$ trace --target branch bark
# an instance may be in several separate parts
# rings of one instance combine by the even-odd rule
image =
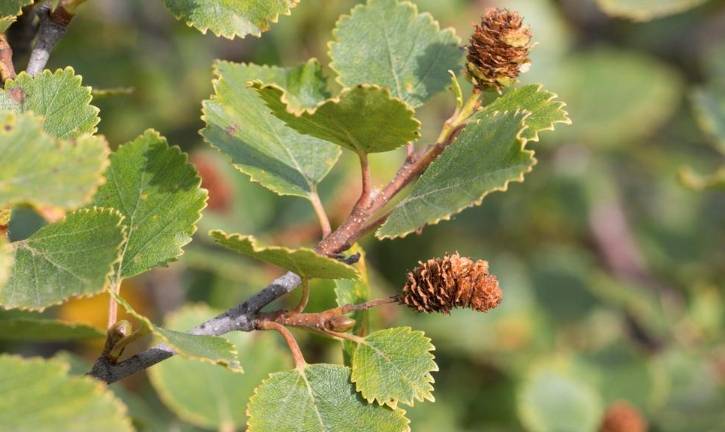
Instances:
[[[409,156],[396,175],[382,191],[374,196],[370,196],[370,183],[366,160],[361,159],[363,180],[363,193],[345,222],[329,235],[322,239],[316,249],[320,253],[330,256],[338,256],[340,252],[349,249],[355,241],[375,225],[375,213],[385,207],[392,198],[417,177],[453,142],[458,133],[465,125],[468,119],[478,109],[480,102],[479,94],[475,92],[463,109],[457,109],[453,116],[447,120],[436,143],[423,151],[418,155]],[[285,317],[284,313],[260,314],[260,310],[275,300],[292,291],[301,284],[301,277],[289,271],[254,296],[214,318],[194,328],[190,333],[200,335],[222,335],[232,331],[252,331],[258,328],[259,319],[268,319],[272,316]],[[115,364],[103,355],[97,360],[88,375],[109,383],[117,381],[164,360],[174,355],[173,349],[165,345],[161,344]],[[383,298],[363,305],[349,305],[339,309],[352,311],[359,307],[373,307],[381,302],[388,303],[393,300]],[[315,320],[320,317],[306,314],[299,314]],[[334,313],[339,316],[340,311]]]
[[[50,57],[50,54],[56,45],[65,34],[67,28],[74,16],[63,5],[59,5],[56,9],[51,11],[51,5],[47,2],[38,8],[37,15],[39,18],[39,25],[38,32],[26,71],[33,76],[37,75],[45,68]]]

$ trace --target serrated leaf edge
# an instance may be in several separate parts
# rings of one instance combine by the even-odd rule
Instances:
[[[307,383],[307,379],[303,374],[304,369],[312,365],[306,364],[302,370],[296,368],[284,371],[275,372],[271,373],[258,384],[255,388],[245,407],[245,413],[247,417],[247,432],[256,432],[252,428],[250,424],[252,417],[250,410],[252,403],[258,396],[259,389],[268,383],[275,376],[288,373],[293,371],[303,376],[305,382]],[[406,430],[401,432],[411,432],[410,421],[405,414],[407,414],[405,410],[398,408],[392,408],[392,411],[400,415],[406,422]],[[348,369],[350,377],[353,371],[350,367],[342,365],[322,363],[312,364],[317,365],[331,366]]]
[[[327,54],[330,61],[328,66],[333,72],[335,76],[334,81],[342,87],[347,87],[341,81],[341,76],[337,68],[333,59],[332,52],[333,46],[339,42],[338,33],[340,25],[351,19],[355,13],[372,3],[379,0],[368,0],[368,3],[361,3],[356,5],[346,14],[341,15],[335,23],[332,33],[332,39],[327,42]],[[462,43],[462,39],[457,34],[453,27],[441,28],[440,24],[430,12],[419,12],[418,5],[407,0],[403,1],[398,1],[397,6],[407,7],[412,13],[411,23],[417,17],[421,16],[428,20],[429,23],[433,25],[436,31],[446,33],[450,33],[459,47]],[[403,102],[412,107],[412,105],[404,101]],[[424,103],[422,100],[419,106]]]
[[[34,80],[44,77],[53,77],[51,76],[62,77],[65,75],[71,76],[71,82],[78,84],[78,87],[86,92],[86,96],[83,100],[83,103],[88,105],[94,111],[95,119],[92,131],[87,133],[91,135],[95,135],[97,131],[97,126],[100,122],[100,109],[91,103],[93,99],[92,91],[92,87],[82,85],[82,76],[75,73],[74,67],[67,66],[63,68],[56,69],[54,72],[49,69],[44,69],[39,76],[33,76],[24,71],[19,73],[15,78],[7,80],[4,87],[5,91],[16,87],[9,87],[15,84],[17,88],[21,88],[19,82],[21,78],[24,78]],[[21,103],[21,109],[25,110],[24,103]],[[76,131],[77,128],[72,131],[70,132]]]
[[[34,363],[39,365],[55,363],[66,378],[70,381],[84,381],[92,385],[92,392],[96,398],[107,398],[111,404],[116,407],[118,415],[126,425],[126,431],[130,432],[134,431],[130,418],[128,416],[128,408],[121,400],[112,393],[107,384],[101,381],[85,375],[77,376],[70,374],[70,365],[65,361],[55,358],[46,359],[39,357],[32,357],[28,358],[15,354],[2,353],[0,357],[4,357],[28,363]]]
[[[464,210],[468,208],[480,206],[485,197],[494,192],[507,192],[510,183],[522,183],[526,174],[530,173],[538,162],[534,155],[535,151],[526,149],[527,140],[524,138],[523,133],[528,127],[525,123],[526,118],[532,114],[529,111],[520,109],[515,111],[494,111],[489,113],[490,116],[495,117],[506,114],[511,112],[515,115],[524,114],[520,120],[520,129],[515,138],[519,141],[521,152],[530,155],[532,162],[518,177],[508,180],[501,186],[484,192],[479,199],[452,211],[447,215],[427,223],[418,228],[420,228],[436,225],[443,221],[449,221]],[[381,234],[381,230],[386,224],[383,225],[375,231],[375,237],[380,240],[387,239],[404,238],[417,231],[414,229],[393,235],[387,234]],[[455,145],[456,140],[443,152],[447,151]],[[407,201],[406,197],[399,205],[401,205]],[[475,121],[478,122],[482,121],[482,118]]]
[[[253,63],[245,62],[240,63],[223,60],[216,60],[212,67],[212,72],[214,76],[212,79],[212,87],[213,93],[210,98],[202,101],[202,111],[201,120],[206,125],[197,132],[206,143],[221,155],[233,168],[246,176],[252,182],[281,196],[294,196],[310,200],[316,188],[316,184],[312,185],[307,177],[301,174],[305,179],[310,187],[312,193],[292,193],[280,190],[277,187],[271,186],[262,181],[254,174],[249,172],[240,165],[234,162],[230,156],[220,148],[211,142],[204,136],[203,132],[209,125],[206,110],[206,103],[211,102],[221,105],[218,101],[220,97],[218,91],[218,84],[223,78],[220,70],[219,65],[224,64],[246,67],[257,67],[268,70],[277,69],[284,69],[283,67],[268,65],[258,65]],[[335,163],[331,164],[327,171],[322,176],[323,179],[327,176],[337,162],[339,158],[341,150],[339,150]]]
[[[297,252],[307,252],[312,253],[321,258],[325,259],[334,264],[353,272],[356,276],[353,278],[338,278],[341,279],[352,279],[356,280],[360,278],[360,273],[356,267],[349,265],[325,256],[318,253],[313,249],[305,247],[293,248],[295,249],[282,246],[266,246],[260,245],[258,241],[254,236],[235,233],[229,234],[223,230],[215,229],[209,231],[209,235],[219,245],[231,250],[223,245],[219,244],[219,240],[222,239],[227,241],[233,239],[243,241],[249,241],[252,247],[254,253],[261,253],[267,251],[281,251],[290,254]],[[232,251],[266,263],[268,262],[257,257],[245,254],[232,250]],[[298,269],[289,270],[299,274]]]
[[[124,216],[114,208],[94,207],[78,209],[68,214],[62,219],[55,223],[60,223],[65,222],[68,217],[74,215],[81,213],[90,213],[101,214],[105,213],[114,214],[120,218],[115,226],[120,228],[122,235],[122,241],[117,247],[116,260],[110,264],[110,268],[105,277],[104,285],[97,291],[92,293],[88,293],[70,296],[58,301],[39,308],[27,307],[23,306],[19,307],[14,306],[8,307],[0,303],[0,309],[5,310],[16,310],[36,312],[42,312],[48,308],[60,305],[72,299],[81,299],[95,296],[101,293],[108,291],[111,282],[111,278],[115,273],[115,268],[119,261],[121,253],[121,247],[126,243],[126,229],[123,223]],[[15,249],[16,245],[28,241],[28,239],[24,240],[8,243],[11,249]],[[1,291],[4,287],[3,285],[0,289]]]
[[[335,105],[339,104],[344,96],[357,89],[361,89],[382,92],[392,102],[400,105],[410,116],[410,118],[416,126],[413,136],[406,140],[406,142],[412,142],[420,137],[422,124],[415,116],[416,112],[412,106],[400,98],[393,95],[387,87],[374,84],[358,84],[351,87],[345,87],[338,95],[319,102],[316,106],[299,111],[295,110],[291,111],[287,109],[287,104],[284,109],[290,114],[300,119],[305,114],[313,115],[321,108],[326,105]],[[253,80],[249,82],[248,87],[255,89],[258,93],[266,88],[279,90],[282,94],[280,101],[286,97],[286,90],[275,84],[268,84],[258,80]],[[383,152],[392,151],[392,149],[383,151]],[[398,148],[402,147],[405,143],[397,147]],[[340,144],[332,143],[338,145]]]
[[[291,0],[288,7],[282,12],[274,15],[267,19],[265,25],[261,27],[253,24],[258,30],[244,34],[242,34],[235,30],[228,32],[222,31],[218,32],[206,26],[196,26],[193,21],[185,19],[182,15],[178,15],[174,13],[167,6],[166,8],[172,16],[173,16],[178,20],[184,22],[188,27],[193,28],[206,35],[209,30],[217,37],[222,37],[226,39],[232,40],[239,36],[242,39],[248,35],[260,38],[262,33],[268,31],[271,27],[271,25],[277,23],[279,20],[280,16],[287,16],[291,15],[291,11],[299,4],[300,0]]]
[[[543,84],[536,84],[536,93],[543,93],[549,96],[545,101],[545,103],[550,103],[555,107],[556,111],[561,113],[565,120],[555,120],[551,122],[545,127],[534,129],[534,135],[530,138],[523,137],[527,143],[530,142],[540,142],[540,132],[554,131],[557,124],[571,125],[572,121],[566,109],[567,104],[563,100],[558,100],[559,95],[544,88]],[[532,130],[531,126],[526,125],[526,129]]]
[[[399,334],[405,333],[410,334],[417,334],[421,335],[427,344],[427,358],[434,363],[434,368],[425,374],[424,378],[426,389],[419,389],[419,393],[414,393],[412,398],[406,399],[396,399],[390,398],[386,400],[375,396],[367,395],[362,389],[358,389],[355,372],[355,368],[351,367],[351,380],[355,386],[357,391],[368,403],[372,403],[376,402],[380,405],[385,405],[394,409],[398,409],[398,401],[414,408],[416,401],[424,402],[426,401],[435,402],[435,398],[433,395],[434,388],[432,384],[436,382],[431,372],[438,372],[439,368],[435,360],[435,356],[432,352],[436,350],[435,346],[432,343],[432,339],[427,336],[423,331],[415,330],[408,326],[400,326],[377,331],[367,335],[364,340],[377,333],[381,333],[392,330],[398,330]],[[361,344],[371,345],[361,342],[356,349],[355,354]]]
[[[132,140],[124,144],[115,151],[111,156],[111,158],[123,147],[136,141],[147,137],[151,137],[157,139],[165,145],[167,149],[175,154],[175,156],[181,156],[181,164],[191,169],[194,174],[195,186],[204,196],[202,205],[196,213],[196,217],[188,230],[182,231],[182,234],[188,235],[188,241],[182,244],[178,245],[176,255],[154,264],[152,268],[166,267],[171,263],[178,261],[184,253],[184,247],[190,243],[198,229],[197,225],[203,216],[203,210],[207,207],[209,197],[208,190],[201,187],[202,181],[197,169],[189,160],[189,155],[185,152],[177,145],[170,145],[167,139],[156,130],[149,128]],[[126,243],[130,240],[128,237],[124,243],[124,254],[121,255],[120,259],[118,272],[121,272],[124,259]],[[138,275],[150,270],[149,269],[142,272],[129,275],[120,275],[124,279]]]
[[[109,157],[111,153],[107,139],[102,135],[95,135],[88,133],[84,133],[78,137],[65,139],[55,137],[47,133],[43,127],[44,121],[43,117],[31,111],[21,112],[13,112],[11,111],[7,113],[6,120],[11,117],[13,122],[17,122],[18,116],[27,116],[37,123],[41,133],[45,135],[61,150],[68,146],[77,146],[79,141],[83,139],[94,138],[100,139],[103,143],[103,152],[102,161],[96,173],[97,180],[93,188],[84,197],[79,200],[82,203],[77,206],[52,206],[67,209],[71,209],[79,207],[90,201],[98,190],[106,181],[104,174],[110,163]],[[20,204],[27,204],[36,208],[48,205],[49,204],[31,198],[15,201],[10,201],[6,203],[9,208]],[[6,135],[11,133],[0,127],[0,135]]]

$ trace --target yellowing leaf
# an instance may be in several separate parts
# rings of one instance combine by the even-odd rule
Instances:
[[[280,267],[293,272],[304,278],[345,279],[355,279],[360,276],[355,268],[332,258],[323,256],[308,248],[288,249],[290,248],[271,246],[267,247],[258,245],[256,239],[251,236],[243,236],[239,234],[228,234],[219,230],[213,230],[209,234],[217,243],[231,250],[242,254]]]
[[[108,163],[107,158],[109,151],[106,141],[101,137],[85,135],[73,140],[60,140],[52,137],[43,131],[41,119],[31,114],[6,113],[0,113],[0,207],[23,203],[39,206],[45,205],[66,208],[73,208],[85,204],[103,181],[102,173]]]

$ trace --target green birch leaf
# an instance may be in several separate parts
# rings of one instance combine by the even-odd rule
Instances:
[[[272,23],[276,23],[280,15],[289,15],[292,8],[298,4],[300,0],[164,0],[167,7],[178,19],[182,20],[188,25],[196,28],[204,34],[210,29],[215,35],[230,39],[251,35],[259,37],[261,33],[267,31]]]
[[[44,117],[44,128],[50,134],[59,138],[73,138],[85,133],[94,134],[100,119],[98,115],[99,109],[91,104],[92,97],[91,88],[82,86],[82,78],[74,72],[73,68],[68,67],[54,71],[44,70],[40,75],[33,77],[23,71],[14,79],[5,82],[5,92],[17,88],[22,90],[24,95],[23,100],[17,107],[22,111],[32,111]]]
[[[408,422],[402,411],[367,403],[361,399],[350,382],[350,368],[328,364],[315,364],[284,372],[273,373],[256,389],[247,407],[248,420],[247,432],[355,432],[360,431],[379,432],[400,432],[409,431]]]
[[[352,9],[350,15],[344,16],[339,20],[333,33],[334,40],[329,47],[331,66],[338,74],[338,80],[343,86],[350,87],[360,84],[376,84],[390,89],[392,94],[414,107],[420,106],[434,94],[445,89],[450,82],[448,70],[458,71],[464,57],[461,42],[452,29],[441,30],[439,25],[429,13],[418,13],[416,6],[411,2],[394,0],[370,0],[364,5],[359,5]]]
[[[681,13],[703,4],[708,0],[596,0],[599,6],[607,15],[628,19],[639,22],[643,22],[658,18]]]
[[[254,89],[248,88],[248,83],[253,80],[260,80],[286,88],[291,109],[297,110],[317,105],[317,98],[327,94],[320,73],[315,71],[316,66],[308,64],[295,68],[282,68],[224,62],[217,62],[215,66],[216,79],[213,83],[215,92],[211,99],[203,102],[203,119],[207,126],[200,132],[207,142],[228,156],[236,169],[249,176],[251,180],[281,195],[291,195],[307,198],[316,193],[317,185],[328,173],[337,161],[341,152],[338,147],[322,140],[296,132],[270,113],[269,109]]]
[[[156,326],[146,317],[135,311],[130,304],[117,294],[111,292],[110,295],[132,316],[138,320],[140,324],[163,342],[171,347],[177,355],[188,359],[226,367],[230,371],[242,373],[243,371],[237,357],[238,353],[234,345],[223,337],[217,336],[197,335]]]
[[[182,247],[191,241],[197,222],[201,217],[201,210],[206,206],[207,192],[200,187],[201,180],[185,154],[176,146],[170,147],[165,139],[153,130],[148,130],[134,140],[119,147],[110,157],[111,163],[106,172],[106,182],[97,192],[93,205],[117,209],[124,217],[124,224],[127,229],[127,241],[124,247],[120,265],[119,276],[125,278],[133,276],[175,260],[183,253]]]
[[[539,142],[539,133],[545,131],[553,131],[557,123],[571,124],[568,114],[564,109],[565,104],[557,99],[555,94],[545,90],[541,85],[528,85],[508,90],[504,95],[498,98],[485,107],[485,111],[491,113],[499,111],[510,111],[525,110],[531,114],[523,120],[526,127],[521,136],[527,141]]]
[[[79,340],[105,337],[105,332],[95,327],[79,323],[74,323],[51,319],[30,317],[26,318],[18,318],[0,319],[0,339],[5,340],[54,342],[63,341]]]
[[[0,33],[4,33],[9,28],[12,23],[16,21],[17,17],[22,14],[22,8],[33,3],[33,0],[3,0],[0,4]]]
[[[355,268],[339,261],[319,254],[313,250],[308,248],[291,249],[283,247],[259,245],[254,237],[237,234],[228,234],[220,230],[213,230],[209,234],[218,244],[233,251],[267,263],[272,264],[297,274],[303,278],[344,279],[356,279],[360,276]]]
[[[4,287],[0,287],[0,306],[31,310],[42,310],[49,306],[59,304],[72,297],[93,295],[102,292],[118,259],[125,236],[121,225],[122,217],[115,210],[94,208],[81,210],[68,214],[66,218],[58,222],[44,226],[27,239],[11,243],[13,258],[15,262],[10,278]]]
[[[102,174],[108,164],[107,159],[109,151],[105,139],[99,136],[84,135],[74,140],[61,140],[51,137],[43,131],[41,119],[31,114],[6,113],[0,113],[0,208],[16,204],[25,203],[41,206],[46,205],[68,208],[75,208],[88,202],[99,185],[103,182]]]
[[[375,86],[359,85],[353,88],[343,90],[338,97],[327,100],[316,107],[313,111],[296,114],[289,112],[285,103],[285,91],[274,85],[266,85],[256,81],[253,86],[259,93],[275,116],[284,121],[287,126],[303,134],[309,135],[335,144],[360,154],[390,151],[417,139],[420,135],[420,123],[415,117],[415,111],[402,101],[391,97],[388,90]]]
[[[414,331],[409,327],[397,327],[370,333],[358,346],[353,358],[351,379],[364,399],[371,403],[376,402],[396,407],[398,402],[413,406],[415,401],[434,400],[432,393],[434,380],[430,372],[439,371],[431,352],[435,349],[428,337],[421,331]]]
[[[706,132],[712,139],[717,148],[720,153],[725,154],[725,84],[718,85],[712,84],[701,88],[697,88],[690,94],[696,119],[702,130]]]
[[[523,111],[490,113],[485,111],[475,115],[456,139],[428,168],[414,185],[410,194],[394,208],[384,225],[375,234],[380,239],[406,236],[424,226],[447,220],[467,207],[479,205],[485,196],[494,191],[505,191],[511,181],[523,181],[523,176],[531,170],[536,162],[532,150],[526,150],[522,133],[525,127],[524,122],[528,113]]]
[[[335,286],[334,290],[336,298],[337,305],[341,306],[349,304],[360,304],[366,302],[370,297],[370,290],[368,278],[365,251],[356,243],[349,251],[350,254],[360,253],[360,258],[355,265],[360,274],[360,278],[356,280],[341,279],[335,280]],[[355,320],[355,324],[352,330],[352,334],[359,336],[366,336],[369,326],[369,310],[363,311],[356,311],[351,314],[351,318]],[[343,355],[344,361],[347,366],[351,366],[353,357],[357,344],[352,341],[346,340],[342,342],[343,346]]]
[[[539,365],[532,369],[519,393],[518,400],[518,407],[519,415],[526,429],[533,432],[597,432],[603,411],[601,397],[586,381],[572,371],[570,365],[558,364],[552,365]]]
[[[289,368],[289,357],[280,347],[274,335],[269,332],[234,332],[223,336],[235,346],[239,354],[239,359],[245,370],[243,375],[211,365],[177,357],[173,357],[148,370],[149,376],[162,401],[183,420],[200,427],[217,430],[241,430],[246,423],[245,406],[252,394],[254,389],[268,374]],[[172,330],[186,331],[220,313],[202,305],[185,307],[167,318],[166,326]]]
[[[107,431],[122,432],[132,432],[133,428],[130,421],[126,416],[126,408],[104,384],[90,377],[69,377],[69,365],[59,360],[47,360],[39,358],[24,359],[18,356],[0,355],[0,393],[4,396],[0,405],[0,424],[4,430],[11,431],[53,432],[60,431],[87,432]]]

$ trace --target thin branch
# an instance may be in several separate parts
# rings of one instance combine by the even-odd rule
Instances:
[[[109,297],[108,309],[108,313],[107,328],[110,329],[116,324],[118,316],[118,304],[112,294]],[[120,293],[120,278],[117,276],[115,276],[115,281],[111,284],[110,289],[114,294],[119,295]]]
[[[33,76],[37,75],[45,68],[50,57],[50,54],[56,45],[65,34],[67,28],[74,16],[73,13],[69,12],[63,5],[59,5],[55,10],[51,10],[51,6],[50,2],[46,2],[37,8],[37,15],[39,18],[39,25],[38,32],[26,71]]]
[[[359,154],[359,158],[361,170],[361,192],[360,197],[355,207],[365,208],[369,206],[371,198],[372,187],[371,183],[372,183],[370,170],[367,153],[361,152]]]
[[[295,289],[301,282],[301,278],[292,272],[288,272],[275,280],[262,290],[242,303],[211,319],[194,328],[190,333],[198,335],[222,335],[232,331],[254,331],[255,316],[261,309],[270,303]],[[92,369],[88,374],[107,383],[112,383],[149,367],[174,355],[173,349],[166,345],[160,344],[116,364],[112,364],[108,359],[102,356],[98,358]]]
[[[312,205],[316,215],[319,221],[322,232],[322,238],[327,237],[332,231],[330,222],[328,216],[320,199],[319,195],[316,191],[310,194],[310,201]]]
[[[458,110],[445,124],[438,141],[418,157],[409,158],[382,192],[371,198],[368,204],[363,201],[364,205],[356,205],[346,221],[318,244],[316,251],[329,256],[334,256],[350,247],[371,225],[375,212],[381,209],[402,189],[421,174],[446,147],[451,144],[470,116],[479,108],[479,95],[475,93],[462,110]],[[292,272],[288,272],[247,300],[193,329],[190,333],[200,335],[222,335],[232,331],[253,331],[261,320],[277,321],[292,317],[284,312],[269,314],[258,314],[261,309],[275,300],[292,291],[301,283],[300,277]],[[173,349],[162,344],[135,355],[117,364],[112,364],[101,355],[88,374],[108,383],[112,383],[153,365],[174,355]],[[349,312],[370,308],[382,304],[396,302],[394,298],[374,300],[360,305],[348,305],[329,311],[329,318],[339,317]],[[361,158],[361,166],[363,173],[363,197],[365,190],[370,191],[369,172],[365,175],[367,162]],[[311,317],[313,314],[297,314],[295,320],[302,325],[306,315],[309,324],[320,321],[320,316]],[[332,321],[328,321],[328,325],[338,326]]]
[[[282,335],[288,345],[293,357],[295,366],[298,370],[304,368],[307,363],[306,362],[299,346],[295,338],[287,328],[277,322],[271,321],[260,321],[258,324],[258,329],[263,330],[274,330]]]

